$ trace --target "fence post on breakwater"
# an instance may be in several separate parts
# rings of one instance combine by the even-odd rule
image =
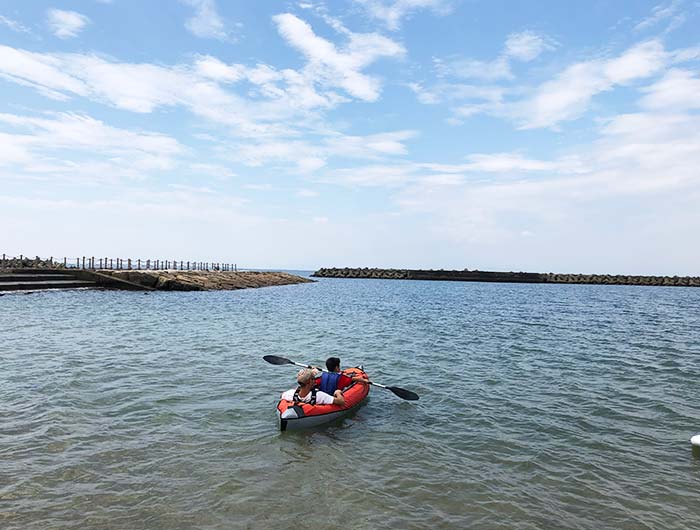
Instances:
[[[67,266],[67,257],[64,257],[63,264],[65,269]]]

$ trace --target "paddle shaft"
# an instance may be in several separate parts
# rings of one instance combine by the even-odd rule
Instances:
[[[275,355],[267,355],[262,358],[268,362],[275,365],[290,364],[305,368],[316,369],[322,372],[331,373],[327,370],[322,369],[322,368],[300,363]],[[397,387],[387,386],[367,380],[368,383],[374,386],[386,389],[390,391],[399,397],[406,400],[418,400],[419,396],[414,392]]]

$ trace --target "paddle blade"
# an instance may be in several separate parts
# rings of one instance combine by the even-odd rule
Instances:
[[[391,386],[386,386],[389,390],[399,397],[405,400],[419,400],[419,396],[415,393],[411,391],[397,387]]]
[[[294,364],[291,360],[281,357],[274,355],[266,355],[262,357],[265,361],[271,364],[277,365]]]

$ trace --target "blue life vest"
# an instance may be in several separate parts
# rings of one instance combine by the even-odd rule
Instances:
[[[335,391],[339,387],[337,386],[341,375],[340,373],[329,373],[325,372],[321,375],[320,390],[332,396]]]

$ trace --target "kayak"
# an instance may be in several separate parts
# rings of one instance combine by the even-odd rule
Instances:
[[[295,404],[285,400],[280,400],[277,407],[281,431],[311,428],[339,419],[358,409],[369,394],[370,384],[353,383],[342,392],[346,402],[344,406],[334,405],[314,405],[302,403]],[[350,377],[366,375],[362,367],[344,369],[342,373]]]

